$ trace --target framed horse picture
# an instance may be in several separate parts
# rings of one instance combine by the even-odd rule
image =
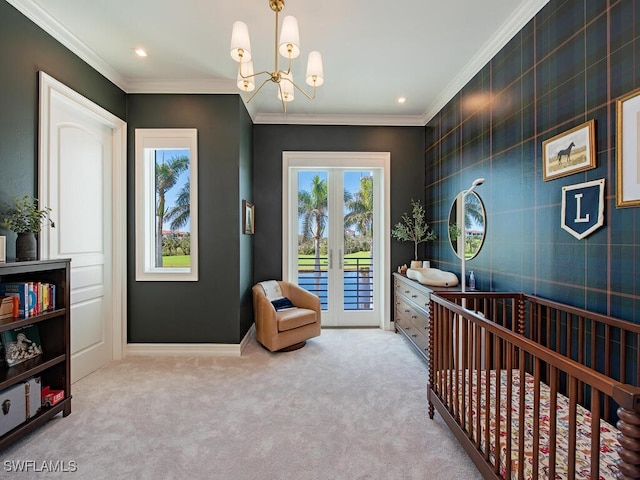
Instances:
[[[595,150],[595,122],[594,119],[544,141],[542,145],[542,160],[543,180],[547,181],[596,167]]]

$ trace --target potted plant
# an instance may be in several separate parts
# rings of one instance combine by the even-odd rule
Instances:
[[[47,223],[52,228],[56,227],[50,216],[52,209],[48,207],[39,208],[39,200],[28,195],[15,200],[14,204],[7,209],[4,214],[3,226],[17,234],[16,243],[16,261],[28,261],[37,259],[37,241],[35,235],[41,232],[43,223]]]
[[[391,236],[396,239],[402,241],[414,241],[414,261],[412,261],[412,268],[417,268],[422,265],[418,265],[418,244],[424,242],[431,241],[437,238],[435,232],[429,230],[429,226],[425,219],[425,213],[424,208],[420,202],[412,199],[411,203],[412,207],[412,212],[411,216],[405,212],[402,216],[402,221],[396,224],[391,231]]]

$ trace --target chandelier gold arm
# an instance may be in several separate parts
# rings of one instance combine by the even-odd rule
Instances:
[[[266,78],[260,86],[251,96],[246,102],[247,104],[251,102],[251,101],[258,93],[264,86],[267,82],[271,80],[271,78]],[[261,72],[264,73],[266,72]]]
[[[289,81],[296,89],[306,96],[309,100],[313,100],[315,98],[316,94],[316,87],[315,83],[316,79],[314,74],[313,78],[314,82],[312,93],[310,94],[303,90],[297,83],[286,78],[283,78],[283,80]]]

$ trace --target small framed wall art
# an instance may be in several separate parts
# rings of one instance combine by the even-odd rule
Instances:
[[[616,207],[623,207],[640,206],[640,148],[638,144],[640,127],[640,88],[620,98],[617,101],[617,134],[616,149],[617,155],[616,164],[617,168],[616,179]]]
[[[255,219],[254,204],[246,200],[243,200],[243,234],[254,234],[255,226]]]
[[[595,122],[594,119],[544,141],[542,145],[542,156],[543,180],[547,181],[596,167],[595,148]]]

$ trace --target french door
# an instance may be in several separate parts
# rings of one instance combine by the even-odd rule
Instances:
[[[326,327],[359,326],[384,326],[384,256],[385,248],[383,231],[385,169],[364,154],[365,158],[343,154],[323,154],[306,152],[296,161],[288,157],[286,206],[287,244],[285,276],[289,280],[319,296],[322,304],[322,325]]]

